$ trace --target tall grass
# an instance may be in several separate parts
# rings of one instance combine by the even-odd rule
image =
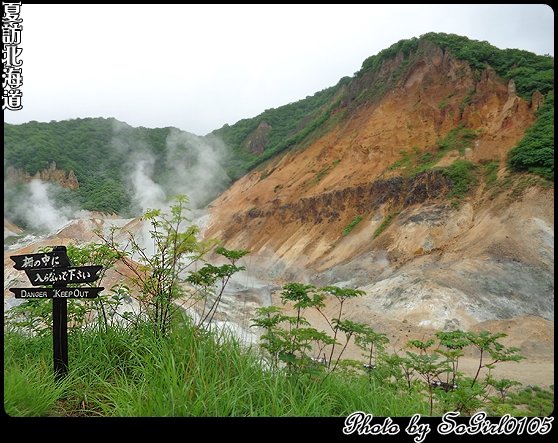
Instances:
[[[237,417],[260,416],[346,416],[358,409],[378,415],[405,416],[425,412],[420,399],[378,386],[364,378],[349,379],[340,374],[332,374],[323,381],[308,374],[291,375],[268,371],[256,350],[243,348],[236,339],[227,333],[201,333],[186,322],[181,322],[175,326],[170,336],[163,339],[146,326],[133,329],[110,329],[106,331],[83,331],[69,335],[69,376],[59,384],[53,382],[51,341],[42,337],[25,337],[13,333],[5,334],[5,407],[8,414],[14,416],[186,416],[232,416]]]
[[[55,383],[48,371],[52,368],[46,368],[42,365],[27,367],[18,367],[15,365],[11,365],[4,370],[4,408],[6,413],[11,416],[19,416],[23,417],[34,416],[43,416],[48,415],[54,408],[58,399],[63,396],[66,386],[62,383]]]

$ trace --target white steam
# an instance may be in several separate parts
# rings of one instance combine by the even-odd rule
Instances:
[[[49,184],[37,179],[34,179],[25,186],[23,191],[17,197],[19,201],[14,210],[15,214],[25,221],[30,228],[39,231],[51,233],[61,228],[71,220],[73,210],[65,207],[59,207],[53,200],[53,185]]]
[[[216,138],[210,140],[172,129],[166,140],[166,153],[165,166],[169,173],[164,184],[167,189],[172,189],[174,194],[187,194],[192,207],[198,208],[205,204],[207,200],[223,190],[230,181],[229,177],[222,166],[226,153],[226,145]]]
[[[191,209],[201,208],[219,193],[225,189],[231,181],[222,166],[226,161],[228,149],[224,143],[215,137],[202,137],[171,128],[165,142],[165,149],[153,145],[147,138],[143,138],[129,126],[116,121],[113,127],[114,134],[112,146],[124,156],[123,172],[132,200],[131,212],[136,215],[150,209],[162,209],[168,207],[170,198],[179,194],[185,194],[189,199]]]
[[[142,213],[150,209],[162,209],[166,200],[166,194],[162,187],[156,183],[151,178],[153,172],[154,158],[145,154],[139,154],[139,156],[135,161],[130,179],[133,195],[132,202],[141,209]]]
[[[167,209],[172,195],[185,194],[189,199],[189,208],[194,209],[202,208],[229,185],[230,179],[223,167],[229,156],[228,149],[222,141],[212,136],[201,137],[172,128],[161,134],[167,134],[166,139],[159,138],[157,146],[145,128],[134,128],[114,120],[112,146],[121,159],[121,169],[131,200],[128,216],[136,216],[144,213],[150,209]],[[4,211],[7,218],[39,234],[51,234],[59,230],[73,219],[89,216],[63,204],[59,198],[60,187],[56,184],[44,182],[34,178],[30,183],[17,185],[4,181]],[[147,239],[150,232],[144,232]],[[164,139],[164,146],[160,145]]]

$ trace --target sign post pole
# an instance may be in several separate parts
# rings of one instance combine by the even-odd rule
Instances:
[[[60,380],[67,376],[68,370],[68,342],[67,319],[67,298],[53,298],[53,302],[52,307],[53,311],[53,358],[55,379]],[[66,246],[55,246],[52,251],[63,251],[66,255]],[[68,286],[64,283],[58,283],[53,285],[54,288],[65,288]]]
[[[53,350],[54,372],[56,380],[60,380],[66,376],[68,372],[68,344],[67,321],[67,299],[63,298],[54,298],[52,306],[53,312]],[[65,284],[58,285],[54,286],[64,288]]]

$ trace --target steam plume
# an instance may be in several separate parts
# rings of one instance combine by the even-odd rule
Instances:
[[[72,208],[62,207],[56,204],[53,200],[53,185],[49,184],[37,179],[33,179],[30,183],[26,184],[22,191],[16,196],[18,203],[14,209],[14,215],[24,221],[28,227],[38,231],[51,233],[59,229],[69,222],[73,212]]]
[[[133,196],[133,202],[141,209],[142,213],[149,209],[159,209],[163,207],[166,200],[166,194],[162,187],[153,181],[151,177],[153,173],[153,166],[155,161],[153,157],[143,152],[135,161],[134,168],[130,178]]]
[[[223,190],[230,181],[228,176],[221,165],[223,164],[227,149],[223,142],[215,138],[211,139],[204,139],[197,136],[172,129],[166,141],[167,150],[165,162],[167,169],[170,173],[164,184],[167,189],[173,189],[175,194],[188,194],[192,208],[198,208],[207,203],[209,198],[213,197],[219,192]]]
[[[133,203],[132,212],[135,216],[149,209],[161,209],[167,206],[169,198],[174,195],[183,194],[188,195],[191,208],[199,208],[205,205],[229,184],[230,180],[222,166],[227,158],[228,149],[222,141],[214,137],[201,137],[170,127],[165,143],[165,149],[156,154],[156,148],[149,140],[140,136],[127,125],[116,121],[113,127],[114,133],[112,144],[126,159],[123,171]]]

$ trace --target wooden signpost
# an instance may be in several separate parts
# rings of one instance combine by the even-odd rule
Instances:
[[[14,261],[14,268],[18,270],[24,270],[33,286],[52,285],[52,288],[9,288],[17,299],[29,299],[48,298],[53,300],[53,350],[54,374],[56,379],[60,379],[66,376],[68,372],[68,347],[67,324],[67,299],[71,298],[78,299],[85,299],[96,298],[104,288],[100,287],[92,288],[67,288],[68,283],[81,283],[97,281],[102,266],[92,266],[72,267],[68,259],[66,246],[55,246],[52,252],[39,254],[29,254],[9,257]]]

